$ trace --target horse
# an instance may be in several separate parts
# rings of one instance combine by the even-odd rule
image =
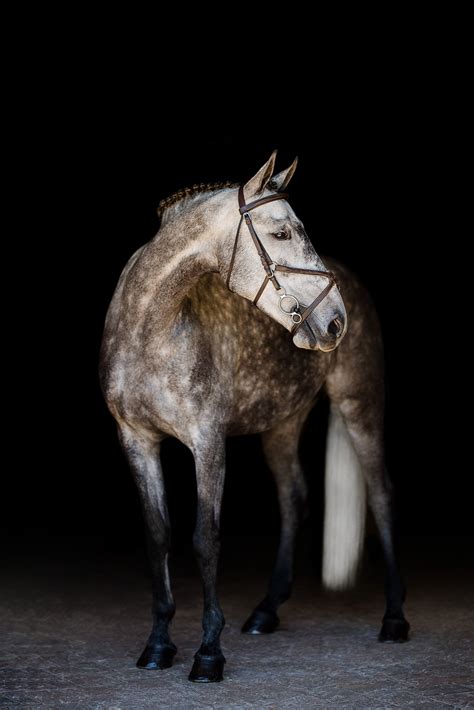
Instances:
[[[323,388],[331,400],[326,454],[323,583],[329,589],[342,589],[354,583],[363,545],[366,497],[373,512],[386,563],[386,607],[379,636],[380,641],[407,641],[409,625],[403,614],[405,591],[394,552],[390,481],[384,463],[383,432],[384,394],[383,349],[378,319],[367,291],[346,267],[329,258],[321,261],[284,192],[296,169],[297,158],[288,169],[274,175],[276,151],[243,187],[230,183],[202,184],[180,191],[160,203],[161,225],[156,235],[130,258],[119,280],[107,314],[100,358],[100,381],[106,403],[117,424],[119,438],[139,492],[147,536],[152,582],[152,631],[136,666],[147,669],[169,669],[177,650],[168,630],[175,611],[167,563],[170,546],[170,528],[160,456],[161,441],[173,436],[190,449],[194,457],[197,487],[197,514],[193,545],[203,584],[203,637],[188,678],[197,683],[222,681],[225,660],[219,640],[225,621],[216,590],[220,515],[225,473],[225,437],[261,432],[264,454],[275,478],[281,514],[281,537],[267,592],[241,629],[250,634],[271,633],[278,625],[277,609],[291,594],[295,537],[304,509],[307,494],[304,475],[298,457],[298,443],[304,422]]]

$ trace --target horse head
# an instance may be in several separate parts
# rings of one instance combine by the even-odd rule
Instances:
[[[234,230],[230,230],[225,252],[227,264],[221,271],[230,289],[252,302],[262,311],[290,331],[295,345],[302,348],[329,352],[337,347],[346,332],[347,322],[346,310],[334,276],[324,265],[308,237],[301,221],[290,206],[284,191],[296,169],[297,159],[285,170],[273,176],[276,156],[276,150],[264,165],[238,192],[238,201],[233,197],[235,207]]]

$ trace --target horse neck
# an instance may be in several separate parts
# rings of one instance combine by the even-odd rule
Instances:
[[[182,310],[184,300],[190,290],[200,277],[206,273],[219,272],[219,253],[221,243],[227,235],[228,221],[225,217],[225,200],[214,199],[212,205],[200,203],[195,207],[187,208],[182,215],[175,215],[171,221],[166,221],[154,239],[146,248],[141,261],[141,266],[146,272],[141,282],[147,281],[152,284],[145,297],[142,288],[139,297],[143,303],[149,304],[157,329],[163,332],[174,326]],[[239,221],[237,216],[234,221]]]

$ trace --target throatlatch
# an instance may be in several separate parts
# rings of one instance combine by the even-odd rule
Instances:
[[[266,274],[261,286],[253,300],[253,305],[257,304],[269,281],[273,284],[280,299],[279,306],[282,312],[290,316],[293,322],[292,334],[296,333],[301,326],[313,311],[324,299],[336,283],[335,277],[332,272],[298,268],[281,265],[272,260],[256,232],[249,211],[270,202],[289,198],[287,193],[276,193],[245,205],[244,188],[240,185],[238,194],[239,208],[241,216],[237,230],[226,282],[228,289],[235,260],[239,235],[244,219],[260,258],[261,262]],[[296,296],[287,293],[276,277],[275,272],[321,276],[328,279],[328,284],[313,301],[309,306],[300,311],[300,304]]]

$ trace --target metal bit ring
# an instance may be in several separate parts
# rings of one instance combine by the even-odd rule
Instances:
[[[279,304],[281,311],[289,315],[290,315],[299,309],[299,303],[298,299],[294,296],[286,293],[283,293],[280,297],[280,302]],[[291,299],[295,304],[288,310],[283,307],[283,303],[284,299]]]

